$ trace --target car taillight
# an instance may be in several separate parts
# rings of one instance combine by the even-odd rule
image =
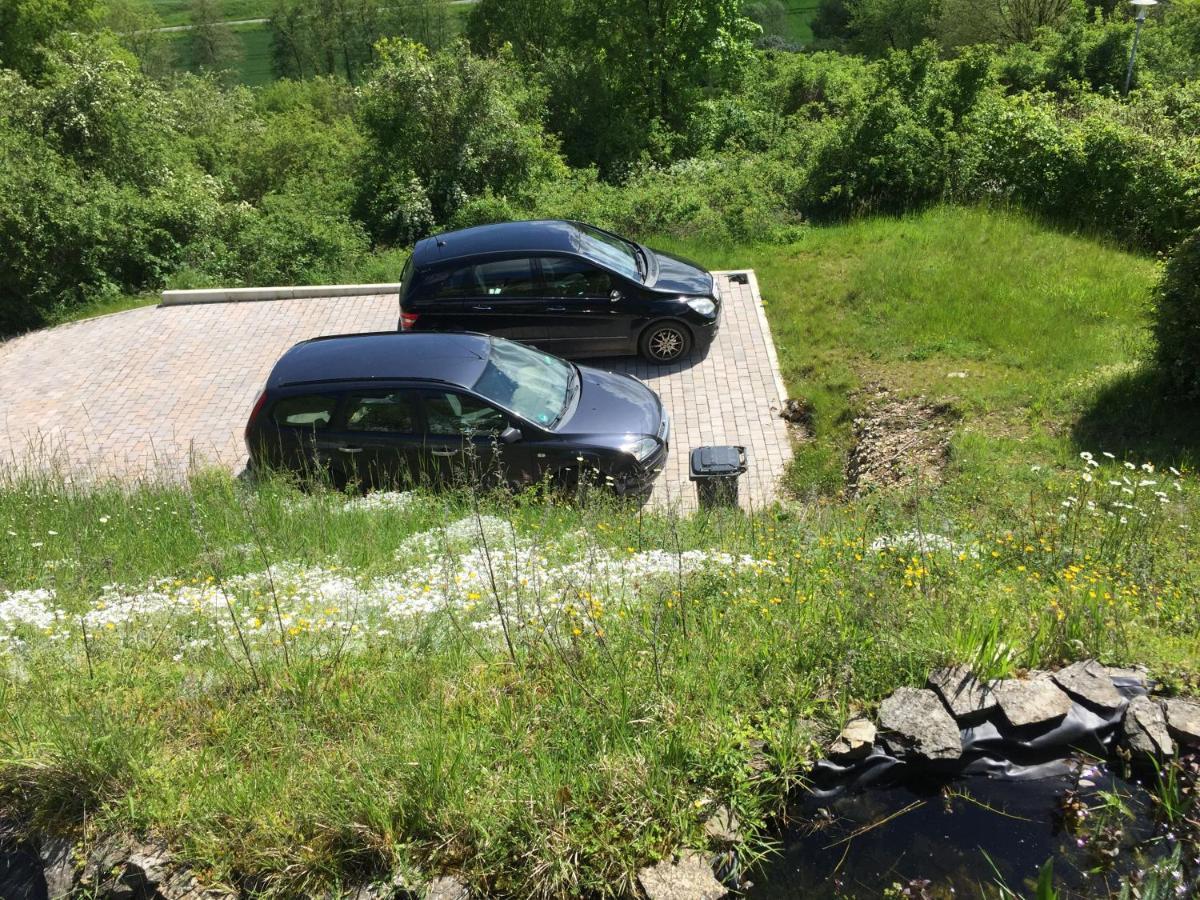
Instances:
[[[402,312],[400,316],[400,330],[404,331],[408,331],[413,329],[419,317],[419,313],[409,312]]]
[[[251,438],[251,433],[257,418],[261,411],[265,403],[267,396],[265,388],[259,395],[252,409],[245,428],[245,439],[248,444]]]

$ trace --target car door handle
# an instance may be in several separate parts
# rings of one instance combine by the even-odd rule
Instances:
[[[471,308],[476,311],[492,311],[494,307],[487,305],[476,305]]]
[[[350,454],[354,454],[362,452],[363,448],[362,447],[346,446],[340,446],[336,449],[340,452]]]
[[[550,306],[546,307],[546,311],[557,312],[566,311],[566,306]]]
[[[450,449],[441,450],[437,449],[433,449],[430,451],[434,456],[445,457],[453,456],[461,452],[460,450]]]

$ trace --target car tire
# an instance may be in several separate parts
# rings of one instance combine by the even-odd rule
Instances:
[[[642,357],[655,364],[667,364],[678,361],[690,352],[693,342],[690,330],[682,323],[672,320],[664,320],[653,323],[643,331],[639,341],[639,352]]]

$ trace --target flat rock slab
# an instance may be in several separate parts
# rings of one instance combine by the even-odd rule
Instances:
[[[727,890],[715,877],[712,869],[704,855],[696,852],[684,853],[676,863],[665,859],[654,866],[640,870],[638,875],[639,883],[649,900],[720,900],[728,894]]]
[[[879,721],[883,730],[896,736],[903,748],[929,760],[959,759],[962,753],[961,735],[958,725],[937,695],[932,690],[901,687],[884,700],[879,709]]]
[[[978,681],[970,669],[964,666],[956,666],[934,670],[929,676],[928,686],[937,692],[956,719],[963,721],[983,718],[998,705],[993,689]]]
[[[721,844],[730,844],[739,843],[742,839],[739,820],[735,814],[725,806],[721,804],[714,812],[712,816],[705,822],[704,829],[706,836],[711,840]]]
[[[840,761],[853,761],[867,757],[873,748],[877,732],[875,725],[869,719],[857,718],[849,722],[830,746],[828,754],[832,759]]]
[[[1163,702],[1163,707],[1168,731],[1180,742],[1194,746],[1200,746],[1200,702],[1178,699],[1169,699]]]
[[[424,896],[426,900],[466,900],[469,896],[469,889],[464,883],[456,878],[448,876],[444,876],[436,879],[428,885]]]
[[[1013,727],[1023,727],[1054,722],[1064,717],[1071,709],[1073,702],[1050,678],[1042,677],[1030,679],[1012,679],[995,682],[994,689],[999,707],[1007,720]]]
[[[1143,667],[1115,667],[1109,666],[1104,669],[1113,681],[1121,681],[1133,684],[1143,689],[1148,689],[1149,685],[1148,671]]]
[[[1106,669],[1094,660],[1085,660],[1073,664],[1053,674],[1053,681],[1072,697],[1095,708],[1107,711],[1114,711],[1123,707],[1127,701],[1116,688]]]
[[[1174,745],[1168,732],[1165,715],[1161,703],[1146,697],[1137,697],[1130,701],[1123,723],[1123,736],[1126,746],[1136,755],[1146,755],[1157,758],[1174,756]]]

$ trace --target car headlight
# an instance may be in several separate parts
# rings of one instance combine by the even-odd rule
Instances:
[[[643,462],[655,453],[658,448],[658,441],[652,437],[644,436],[640,438],[630,440],[620,446],[622,450],[634,456],[639,463]]]
[[[691,309],[704,316],[712,316],[716,310],[716,304],[711,298],[692,298],[687,300],[687,304]]]

